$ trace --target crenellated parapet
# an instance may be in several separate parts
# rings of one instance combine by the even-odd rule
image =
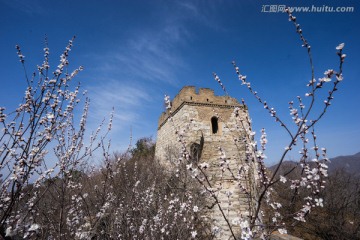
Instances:
[[[207,106],[211,107],[212,106],[222,108],[233,108],[237,107],[241,108],[246,107],[238,102],[237,99],[233,98],[229,96],[216,96],[213,90],[208,88],[199,88],[197,92],[196,87],[192,86],[184,86],[171,102],[171,109],[167,109],[167,111],[162,113],[159,119],[158,124],[158,129],[160,129],[162,125],[166,122],[169,117],[175,114],[186,104],[188,105]]]

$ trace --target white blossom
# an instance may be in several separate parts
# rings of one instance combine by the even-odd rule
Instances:
[[[321,198],[316,198],[315,200],[316,206],[323,207],[323,199]]]
[[[38,232],[39,228],[40,230],[40,225],[36,224],[32,224],[28,230],[29,231],[33,231]]]
[[[280,180],[282,183],[286,183],[287,181],[287,180],[284,176],[280,176]]]
[[[336,50],[342,50],[344,48],[345,44],[343,43],[339,44],[336,48]]]
[[[278,230],[280,234],[287,234],[287,230],[283,228],[279,228]]]

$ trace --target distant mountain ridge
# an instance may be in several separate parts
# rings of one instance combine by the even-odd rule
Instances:
[[[344,156],[340,156],[333,158],[330,159],[331,163],[328,164],[329,170],[330,173],[336,171],[334,170],[342,169],[348,173],[360,176],[360,152],[353,155]]]
[[[330,163],[328,163],[328,170],[330,174],[337,170],[343,169],[346,172],[355,176],[360,176],[360,152],[353,155],[341,156],[330,158]],[[282,163],[284,167],[294,166],[298,163],[294,161],[286,161]],[[270,167],[268,168],[272,171],[274,171],[277,166],[277,164]]]

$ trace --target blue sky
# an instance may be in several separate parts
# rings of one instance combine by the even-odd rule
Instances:
[[[111,134],[113,151],[121,151],[127,147],[131,127],[134,139],[150,136],[156,137],[157,120],[164,107],[163,101],[164,93],[174,97],[184,85],[213,88],[216,94],[223,95],[222,91],[211,75],[214,71],[220,76],[230,95],[239,99],[244,98],[249,107],[254,129],[258,134],[263,126],[267,129],[269,143],[267,153],[269,165],[278,159],[286,144],[287,134],[273,120],[238,81],[230,61],[235,60],[243,73],[263,98],[290,124],[291,120],[288,109],[288,102],[296,99],[297,95],[303,96],[307,90],[305,85],[311,78],[307,54],[286,14],[280,13],[260,12],[265,5],[311,6],[354,7],[354,13],[294,13],[302,27],[305,36],[312,46],[316,77],[321,78],[325,70],[339,67],[335,47],[340,43],[345,42],[344,51],[347,55],[344,67],[344,79],[328,112],[317,128],[319,144],[323,147],[327,147],[330,157],[358,153],[360,149],[360,111],[358,107],[360,84],[359,76],[360,54],[360,5],[358,1],[321,1],[290,1],[261,0],[235,1],[168,1],[156,0],[152,1],[138,0],[105,1],[85,0],[72,1],[18,0],[0,0],[0,62],[1,70],[0,105],[12,110],[20,102],[25,88],[22,69],[16,55],[15,44],[21,45],[30,73],[43,59],[44,35],[48,36],[51,57],[54,67],[68,41],[73,35],[77,36],[70,58],[70,67],[75,68],[81,65],[86,68],[77,78],[88,91],[91,101],[89,128],[94,127],[115,108],[114,128]],[[288,158],[295,159],[300,155],[295,151],[289,154]],[[318,104],[322,105],[324,95],[319,97]]]

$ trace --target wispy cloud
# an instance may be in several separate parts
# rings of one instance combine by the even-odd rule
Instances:
[[[221,7],[224,6],[224,1],[216,1],[178,1],[177,4],[181,10],[181,12],[185,12],[188,14],[184,15],[189,19],[195,20],[205,26],[209,28],[214,29],[219,31],[223,31],[225,30],[221,24],[219,24],[218,20],[219,11],[221,11]],[[226,4],[235,4],[228,1]]]
[[[90,98],[90,107],[87,125],[88,129],[96,130],[103,120],[104,120],[103,132],[106,131],[107,126],[110,116],[114,108],[112,129],[108,138],[112,140],[112,146],[118,150],[125,150],[129,144],[130,134],[130,128],[133,126],[139,126],[144,125],[143,115],[142,111],[145,106],[151,104],[152,98],[146,89],[139,86],[128,84],[130,83],[125,84],[122,82],[113,79],[100,82],[97,86],[87,87],[89,93],[88,97]]]
[[[97,84],[89,88],[90,96],[92,101],[90,111],[90,116],[96,116],[91,120],[92,124],[99,122],[110,113],[113,107],[115,108],[113,136],[117,142],[125,142],[115,135],[121,135],[125,130],[126,143],[128,139],[128,131],[131,126],[136,126],[141,133],[146,135],[150,132],[156,132],[156,129],[149,130],[149,126],[144,118],[149,110],[145,107],[156,101],[152,97],[156,87],[161,88],[165,85],[170,86],[178,85],[180,81],[181,72],[185,69],[189,68],[182,53],[183,49],[189,47],[189,44],[194,36],[188,30],[187,25],[189,20],[194,20],[194,18],[205,18],[199,14],[197,6],[189,2],[189,4],[184,3],[178,6],[175,11],[164,14],[162,20],[149,28],[133,29],[132,34],[127,35],[127,39],[118,39],[122,44],[111,49],[111,52],[103,53],[99,53],[95,56],[90,56],[98,65],[91,70],[97,80]],[[160,100],[157,96],[156,100]]]
[[[21,0],[10,0],[12,1],[6,0],[1,0],[0,2],[1,2],[7,5],[12,8],[17,9],[15,10],[21,11],[29,15],[33,15],[42,14],[46,13],[45,9],[38,0],[25,1]]]
[[[150,32],[138,34],[135,38],[128,39],[126,43],[114,52],[110,53],[104,58],[108,59],[100,66],[101,70],[113,70],[126,77],[142,81],[144,80],[152,82],[173,83],[177,81],[177,72],[186,67],[186,65],[182,59],[179,49],[186,37],[182,30],[173,26],[172,27],[166,26],[158,32]]]
[[[109,116],[109,114],[114,107],[114,120],[122,123],[122,125],[127,125],[134,121],[139,120],[139,112],[138,108],[145,103],[151,101],[151,97],[146,90],[138,86],[133,86],[123,83],[119,81],[112,80],[108,80],[99,84],[95,87],[89,87],[89,96],[91,100],[90,116],[93,116],[93,120],[98,122],[105,117]],[[116,130],[122,129],[121,123],[120,125],[117,125]]]
[[[133,29],[131,34],[127,35],[127,39],[119,39],[119,46],[112,48],[110,52],[96,56],[102,64],[96,67],[98,71],[116,72],[134,80],[151,82],[152,84],[155,82],[176,85],[178,80],[178,73],[185,69],[189,68],[182,54],[182,50],[188,47],[193,35],[188,29],[189,20],[194,20],[195,16],[202,18],[195,5],[182,3],[170,12],[161,12],[158,19],[162,19],[148,28]]]
[[[180,1],[178,2],[177,2],[179,6],[180,6],[188,10],[194,14],[194,15],[198,15],[199,13],[198,9],[193,2]]]

